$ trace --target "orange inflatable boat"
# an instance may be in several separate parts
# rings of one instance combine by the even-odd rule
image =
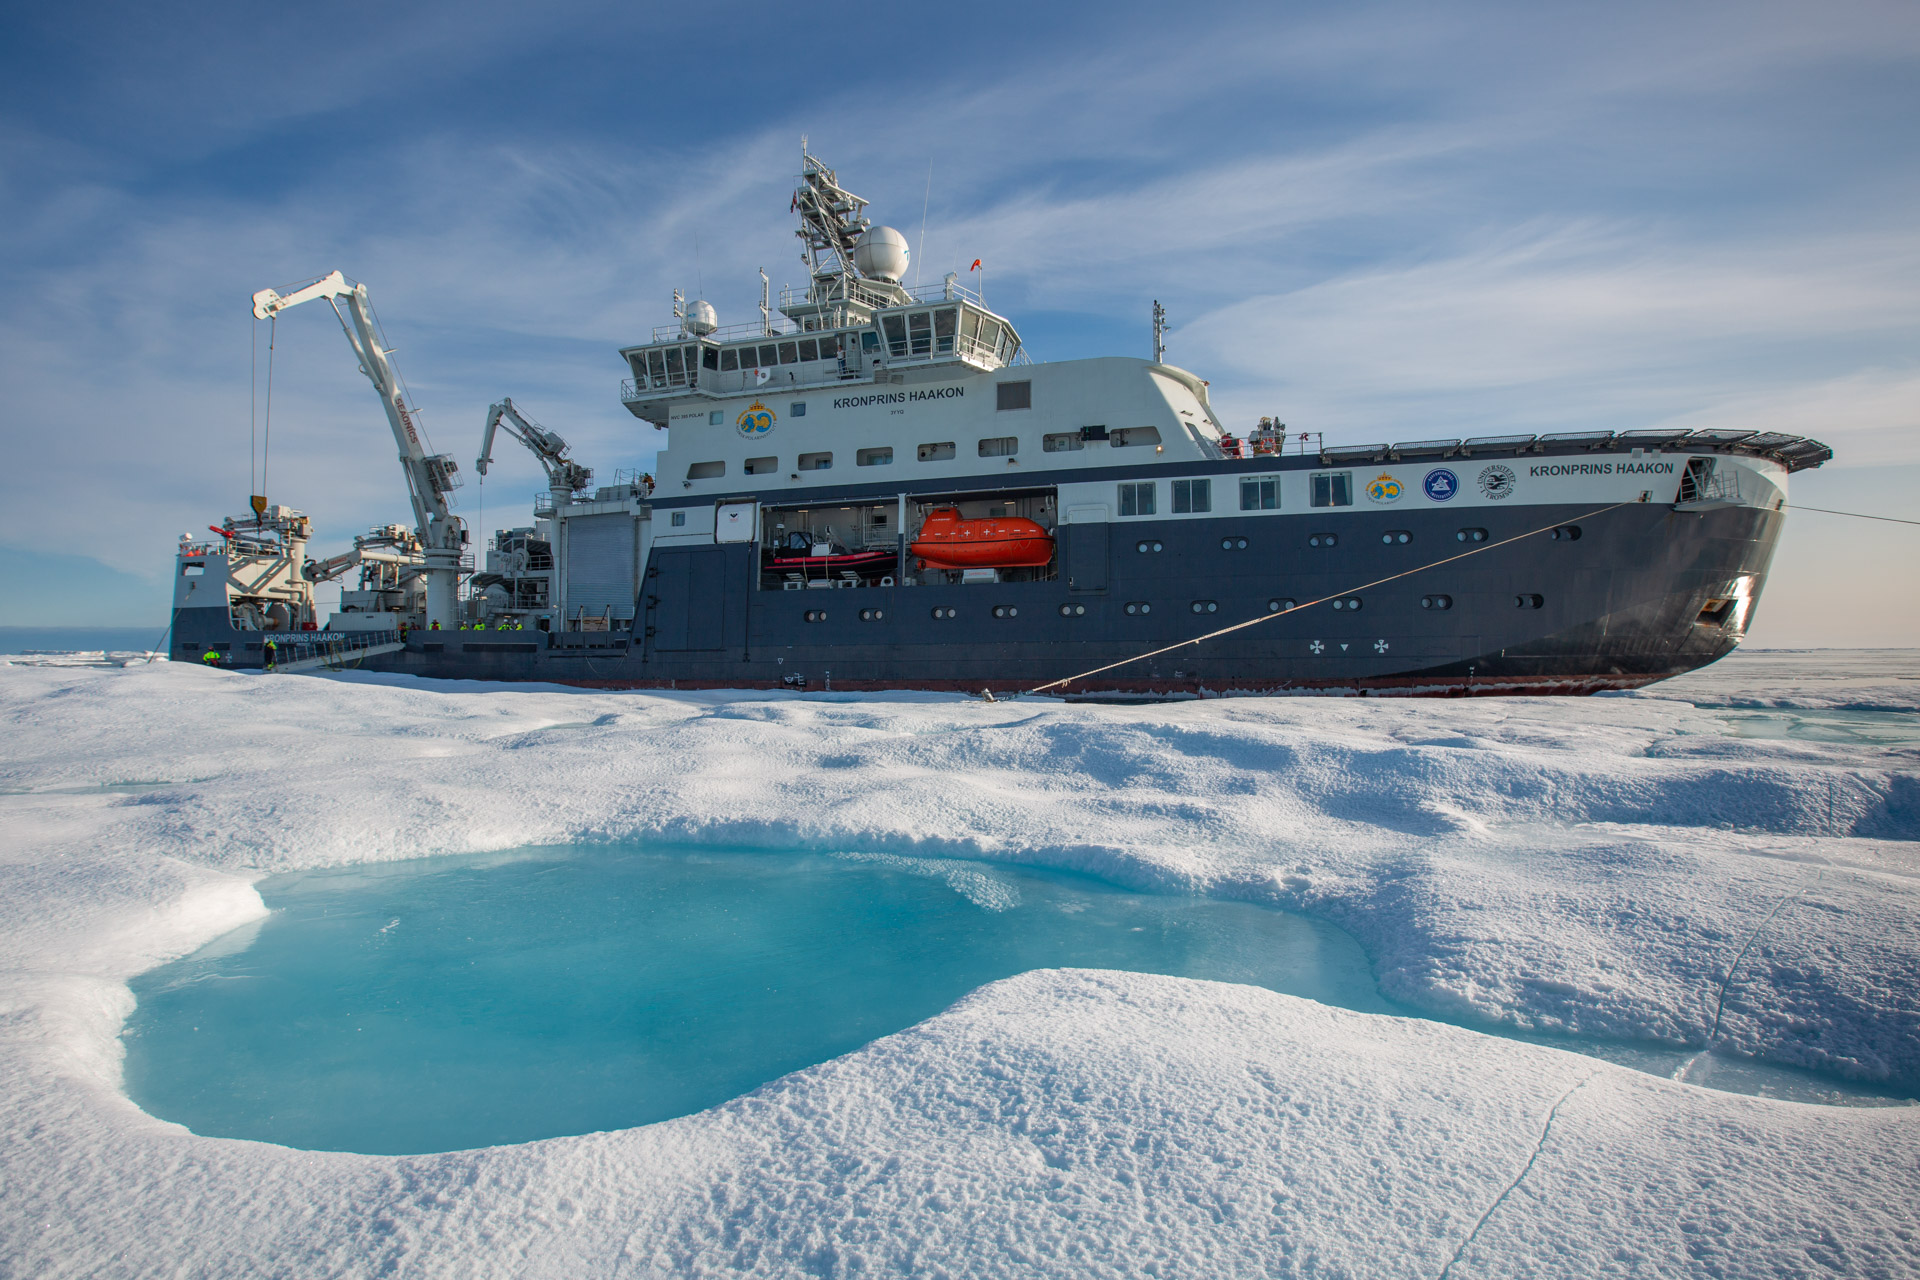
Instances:
[[[979,519],[964,519],[957,508],[943,507],[931,510],[909,552],[920,559],[920,568],[945,569],[1032,567],[1047,565],[1053,556],[1054,539],[1040,524],[1022,517],[990,517]]]

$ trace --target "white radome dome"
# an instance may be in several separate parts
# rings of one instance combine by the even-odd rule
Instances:
[[[687,307],[683,323],[686,331],[692,335],[703,336],[713,333],[718,327],[716,309],[708,302],[703,300],[696,300]]]
[[[897,284],[904,278],[910,259],[909,242],[900,232],[890,227],[876,226],[863,233],[856,243],[854,250],[854,265],[861,275]]]

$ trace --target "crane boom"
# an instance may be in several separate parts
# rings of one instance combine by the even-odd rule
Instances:
[[[462,521],[452,513],[446,495],[460,484],[457,465],[449,455],[428,455],[408,408],[400,382],[379,341],[366,285],[349,282],[337,269],[317,281],[284,296],[269,288],[253,295],[253,314],[263,320],[307,301],[328,299],[363,371],[378,393],[396,441],[427,563],[428,621],[450,628],[457,623],[457,584],[465,535]]]
[[[584,489],[591,481],[593,473],[590,469],[565,457],[569,445],[563,438],[531,421],[518,411],[509,397],[490,407],[484,431],[482,447],[476,463],[476,472],[485,477],[491,464],[491,454],[496,431],[502,428],[534,454],[546,473],[556,509],[567,502],[572,494]]]

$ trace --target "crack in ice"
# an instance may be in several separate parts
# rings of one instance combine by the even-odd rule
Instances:
[[[1508,1185],[1483,1213],[1439,1274],[1437,1280],[1447,1280],[1486,1224],[1531,1172],[1548,1141],[1554,1124],[1563,1105],[1598,1073],[1590,1072],[1557,1099],[1546,1118],[1534,1150],[1526,1163]]]

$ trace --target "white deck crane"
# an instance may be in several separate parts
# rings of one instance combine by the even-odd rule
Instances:
[[[365,284],[349,284],[338,269],[324,278],[284,296],[269,288],[253,295],[254,315],[262,320],[304,302],[324,297],[330,302],[365,375],[379,394],[400,452],[423,549],[427,595],[427,622],[449,630],[458,624],[458,585],[464,542],[464,523],[449,508],[446,495],[460,484],[455,461],[448,455],[428,455],[423,445],[386,350],[380,346]]]
[[[565,457],[568,443],[556,434],[532,422],[519,412],[509,397],[490,407],[485,427],[482,446],[476,465],[479,475],[486,476],[491,462],[491,453],[496,431],[502,427],[536,456],[546,473],[556,513],[570,501],[573,494],[586,488],[594,474],[590,469]]]

